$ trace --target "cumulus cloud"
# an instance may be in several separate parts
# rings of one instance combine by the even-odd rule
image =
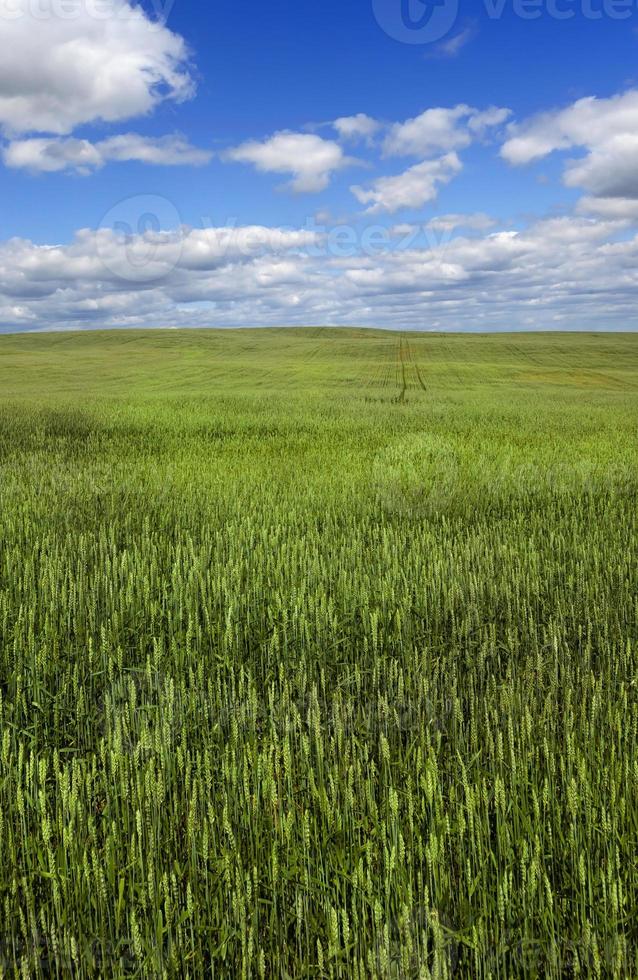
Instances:
[[[334,129],[338,132],[341,139],[349,141],[358,141],[362,140],[370,145],[374,137],[381,128],[381,123],[369,116],[363,113],[359,113],[353,116],[341,117],[335,120],[333,124]]]
[[[590,149],[604,146],[615,138],[634,134],[638,129],[638,91],[630,90],[625,93],[606,99],[591,97],[581,99],[564,109],[541,113],[522,123],[509,125],[508,137],[501,150],[502,155],[510,164],[521,165],[540,159],[553,152],[578,147]]]
[[[638,222],[638,200],[629,200],[622,198],[609,198],[585,196],[578,201],[577,211],[581,214],[595,215],[608,219],[623,221]]]
[[[3,150],[3,160],[7,167],[47,173],[69,171],[85,174],[95,171],[112,161],[119,162],[134,161],[147,164],[169,166],[192,165],[203,165],[210,161],[213,153],[192,146],[187,140],[177,134],[156,138],[127,133],[94,143],[84,139],[51,137],[11,141]]]
[[[566,186],[583,189],[588,193],[581,207],[585,212],[624,217],[635,216],[638,197],[638,90],[631,90],[607,99],[584,98],[563,109],[540,114],[520,124],[512,124],[500,154],[512,165],[524,165],[541,159],[557,151],[584,150],[583,157],[567,159],[562,178]]]
[[[473,110],[468,118],[467,126],[470,132],[480,138],[484,138],[488,136],[490,130],[500,126],[508,120],[512,114],[510,109],[493,106],[484,111]]]
[[[638,236],[628,236],[627,222],[578,216],[539,221],[523,231],[509,230],[430,242],[428,247],[387,247],[382,253],[341,256],[330,251],[329,236],[323,239],[307,229],[249,228],[217,228],[121,235],[107,229],[80,232],[67,246],[39,246],[19,238],[0,244],[0,324],[5,330],[68,326],[126,326],[351,323],[412,328],[464,329],[637,328],[638,316],[635,298],[638,283]],[[145,277],[136,273],[146,264]]]
[[[80,125],[96,121],[115,122],[147,114],[163,100],[183,101],[194,94],[194,83],[189,67],[189,54],[184,40],[163,25],[150,19],[140,5],[134,5],[125,0],[101,0],[98,13],[87,3],[67,4],[65,16],[60,16],[59,3],[54,7],[53,0],[39,0],[38,5],[17,3],[13,0],[0,0],[0,129],[10,136],[32,132],[67,135]]]
[[[388,156],[421,156],[425,157],[441,152],[447,152],[466,148],[477,138],[483,138],[489,130],[504,123],[511,114],[509,109],[494,107],[482,111],[462,104],[452,108],[432,108],[409,120],[392,125],[384,141],[384,153]]]
[[[592,146],[587,156],[582,160],[569,162],[565,170],[564,181],[567,186],[583,188],[595,196],[611,198],[622,198],[638,200],[638,132],[628,132],[614,136],[600,144]]]
[[[287,186],[296,193],[316,193],[326,188],[335,172],[355,162],[347,157],[337,142],[324,139],[314,134],[309,134],[281,131],[263,141],[248,141],[228,151],[225,155],[226,160],[253,164],[258,171],[269,173],[289,174],[293,177]]]
[[[433,231],[442,232],[452,232],[459,228],[480,231],[486,231],[494,227],[497,223],[493,218],[483,213],[474,213],[470,214],[450,214],[440,215],[433,218],[428,222],[427,227]]]
[[[13,239],[0,245],[0,296],[29,308],[29,302],[47,301],[64,296],[81,312],[85,303],[104,302],[108,305],[122,294],[138,295],[168,290],[176,300],[187,295],[199,295],[201,283],[225,268],[237,268],[245,264],[270,263],[275,269],[287,261],[287,256],[308,248],[319,241],[318,233],[305,229],[292,230],[257,226],[196,228],[180,228],[169,231],[153,230],[131,233],[105,228],[78,231],[72,244],[61,246],[40,246],[23,239]]]
[[[424,161],[397,175],[378,178],[368,189],[355,185],[350,189],[360,203],[369,205],[367,213],[389,212],[393,213],[403,208],[419,208],[437,197],[440,186],[448,183],[463,169],[457,153],[451,152],[437,159]]]

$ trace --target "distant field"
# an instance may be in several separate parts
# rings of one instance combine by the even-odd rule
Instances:
[[[4,396],[47,396],[44,384],[54,400],[79,394],[82,399],[133,394],[139,397],[171,394],[216,396],[274,389],[307,394],[310,389],[328,395],[338,386],[349,399],[364,394],[400,395],[405,381],[406,390],[416,395],[421,387],[419,372],[426,386],[457,394],[459,388],[485,389],[492,385],[533,388],[543,386],[636,392],[638,384],[638,334],[494,334],[482,335],[394,333],[384,331],[306,328],[277,330],[207,331],[122,331],[0,336],[0,393]]]
[[[318,978],[638,977],[638,334],[443,335],[310,329],[90,333],[0,336],[0,976]]]

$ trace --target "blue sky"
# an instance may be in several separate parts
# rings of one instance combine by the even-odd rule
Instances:
[[[441,0],[433,6],[418,0],[254,2],[158,0],[133,9],[126,0],[0,0],[0,114],[2,203],[0,218],[0,329],[53,329],[66,327],[350,323],[421,329],[634,329],[638,211],[638,0]]]

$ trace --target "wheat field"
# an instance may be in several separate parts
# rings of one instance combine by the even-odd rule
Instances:
[[[442,335],[312,329],[294,330],[94,332],[0,336],[0,976],[12,977],[408,978],[638,977],[638,334]]]

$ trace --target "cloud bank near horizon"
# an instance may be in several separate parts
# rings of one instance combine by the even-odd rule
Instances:
[[[384,238],[378,225],[364,254],[358,236],[321,231],[246,227],[193,229],[120,235],[108,229],[80,231],[71,245],[40,246],[18,238],[0,245],[0,323],[6,328],[224,326],[294,324],[375,325],[427,330],[592,329],[622,329],[635,322],[635,297],[638,284],[638,238],[627,221],[576,216],[541,220],[522,230],[477,231],[478,216],[468,216],[465,231],[463,215],[454,215],[433,226],[397,226]]]

